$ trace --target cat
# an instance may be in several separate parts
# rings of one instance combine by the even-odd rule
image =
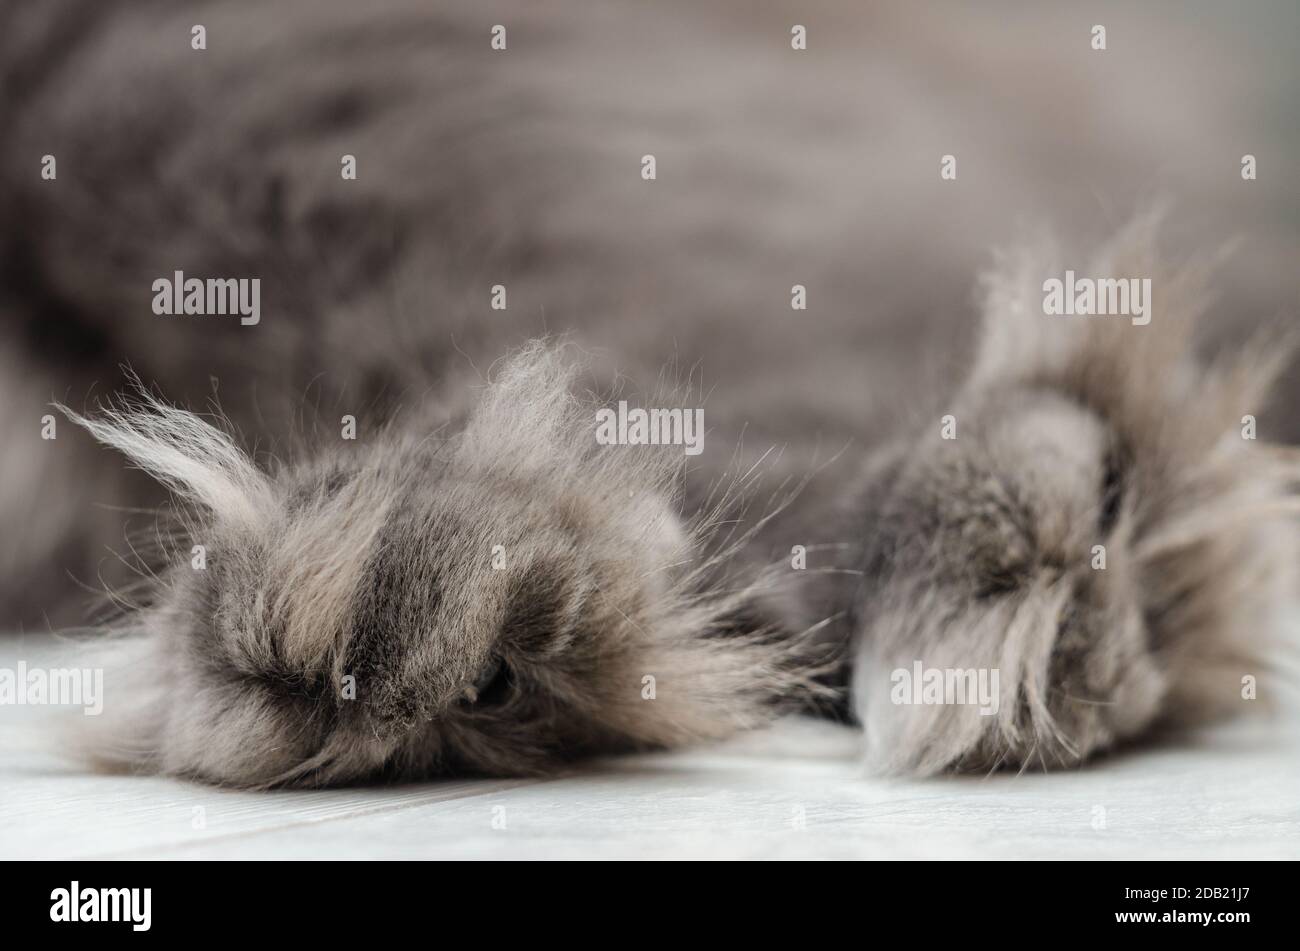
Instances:
[[[134,707],[98,721],[89,749],[101,761],[238,785],[342,782],[381,776],[522,772],[553,767],[577,756],[719,738],[817,696],[816,660],[854,658],[853,689],[871,763],[878,771],[925,775],[944,770],[1072,766],[1167,719],[1227,706],[1240,678],[1268,662],[1268,632],[1288,603],[1300,458],[1235,434],[1243,407],[1257,406],[1289,356],[1271,335],[1212,365],[1198,364],[1188,346],[1203,291],[1192,274],[1161,274],[1163,323],[1151,333],[1092,319],[1064,328],[1034,311],[1043,264],[1031,256],[989,282],[984,338],[967,383],[953,395],[953,434],[914,433],[872,455],[848,508],[847,598],[819,606],[853,618],[846,641],[819,655],[803,634],[760,623],[755,588],[709,578],[709,524],[726,509],[681,517],[680,456],[669,446],[598,446],[591,403],[574,396],[574,367],[562,349],[537,342],[509,359],[458,433],[436,442],[421,430],[383,433],[361,457],[333,453],[265,474],[220,430],[147,394],[93,419],[65,413],[165,483],[194,513],[180,547],[202,541],[213,562],[198,572],[182,562],[159,579],[154,602],[125,621],[123,693]],[[926,665],[989,668],[1006,678],[995,718],[969,704],[898,705],[885,674],[915,660]],[[1160,273],[1140,227],[1103,256],[1099,273]]]
[[[1153,56],[1190,91],[1205,71],[1155,44],[1142,65],[1080,47],[1046,83],[1024,83],[1044,42],[1072,49],[1071,23],[1039,11],[1014,36],[956,4],[923,24],[901,4],[848,13],[833,4],[584,7],[415,2],[185,5],[65,1],[0,11],[0,116],[11,131],[0,174],[3,239],[3,531],[4,625],[65,624],[79,611],[65,577],[107,582],[120,609],[91,628],[111,693],[81,741],[96,762],[244,787],[543,770],[592,754],[716,739],[796,708],[862,722],[868,761],[883,773],[1066,766],[1195,714],[1242,707],[1240,682],[1280,656],[1265,636],[1288,594],[1294,463],[1285,449],[1241,437],[1247,414],[1277,443],[1295,438],[1293,419],[1266,411],[1269,381],[1295,392],[1283,338],[1262,321],[1296,293],[1287,181],[1198,165],[1181,184],[1193,201],[1159,232],[1174,257],[1230,236],[1220,223],[1250,221],[1251,244],[1212,278],[1233,306],[1229,326],[1190,273],[1160,265],[1153,215],[1118,233],[1091,185],[1099,175],[1116,203],[1144,197],[1104,170],[1188,148],[1231,123],[1233,100],[1203,94],[1173,111],[1146,80]],[[1082,274],[1151,279],[1150,324],[1044,313],[1042,282],[1075,268],[1088,245],[1104,249]],[[703,412],[704,447],[598,444],[598,413],[618,402]],[[894,703],[891,678],[914,666],[1000,672],[996,714],[968,704]],[[258,320],[151,308],[157,283],[177,275],[258,287]],[[974,277],[1026,213],[1067,224],[1062,251],[1033,236],[989,277],[979,320],[968,298]],[[1141,138],[1089,78],[1102,67],[1134,116],[1193,116]],[[38,440],[51,401],[157,482],[101,454],[72,428]],[[1268,61],[1268,19],[1216,37],[1230,54]],[[1115,6],[1104,11],[1113,33],[1146,38],[1165,21]],[[1222,86],[1240,97],[1275,94],[1267,72],[1242,71]],[[955,180],[943,180],[935,129],[961,130]],[[101,554],[128,528],[138,582]],[[1094,136],[1064,118],[1092,109],[1114,118],[1115,135]],[[990,107],[978,91],[987,83],[1014,85],[1018,96]],[[953,118],[973,101],[984,111],[980,130]],[[962,58],[974,48],[1000,50],[999,67]],[[1075,163],[1074,187],[1056,187],[1062,154]],[[790,47],[790,23],[807,24],[808,49]],[[936,69],[963,77],[936,93]]]

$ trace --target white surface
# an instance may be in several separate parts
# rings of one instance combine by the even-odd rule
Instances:
[[[544,780],[447,782],[390,788],[268,793],[229,792],[165,779],[93,776],[47,749],[38,727],[49,709],[0,707],[0,858],[364,858],[733,857],[990,858],[1204,858],[1300,857],[1300,731],[1284,723],[1240,722],[1165,746],[1111,757],[1077,773],[952,777],[920,783],[866,778],[856,762],[857,731],[809,720],[790,720],[717,749],[616,759],[572,775]],[[0,666],[41,662],[19,641],[0,641]]]

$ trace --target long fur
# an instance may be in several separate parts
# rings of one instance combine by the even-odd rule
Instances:
[[[1072,765],[1157,726],[1246,710],[1285,684],[1269,677],[1295,648],[1285,642],[1285,614],[1294,604],[1298,462],[1293,452],[1245,437],[1244,416],[1263,412],[1272,383],[1290,358],[1288,339],[1276,333],[1259,336],[1210,361],[1196,355],[1194,341],[1207,296],[1204,268],[1168,269],[1155,254],[1155,215],[1141,218],[1098,254],[1087,274],[1152,275],[1155,315],[1146,327],[1111,317],[1049,318],[1042,313],[1042,281],[1065,270],[1047,243],[1012,255],[987,281],[982,341],[967,382],[952,398],[958,438],[944,441],[937,427],[882,450],[869,466],[861,494],[865,533],[864,584],[858,594],[859,632],[856,704],[867,730],[869,760],[881,771],[925,774],[947,769]],[[911,705],[892,701],[890,674],[919,660],[927,667],[998,670],[1001,692],[997,715],[983,715],[975,705]],[[1262,677],[1268,688],[1247,689]]]
[[[771,577],[727,584],[717,570],[736,547],[708,548],[720,519],[710,510],[682,513],[681,455],[665,446],[598,446],[593,437],[595,398],[576,393],[576,363],[564,347],[537,342],[508,360],[457,434],[437,439],[394,426],[349,463],[327,452],[321,462],[264,475],[213,426],[148,396],[93,419],[68,415],[160,477],[191,511],[189,536],[212,546],[207,570],[172,567],[148,607],[125,622],[129,705],[103,720],[91,748],[105,761],[240,785],[313,783],[458,772],[514,773],[554,767],[580,755],[720,738],[815,697],[828,657],[789,629],[759,618]],[[1294,596],[1296,457],[1242,436],[1243,415],[1260,409],[1287,352],[1274,337],[1207,362],[1192,347],[1205,286],[1197,270],[1168,271],[1154,254],[1153,219],[1142,219],[1101,254],[1093,273],[1153,273],[1159,316],[1146,328],[1107,318],[1050,319],[1041,314],[1040,277],[1057,266],[1049,251],[1015,256],[986,281],[985,329],[967,382],[951,396],[959,437],[914,433],[873,453],[851,512],[856,535],[847,547],[857,580],[847,602],[816,605],[824,614],[849,616],[856,708],[873,769],[906,773],[1075,764],[1154,728],[1245,708],[1244,678],[1265,678],[1281,647],[1269,639]],[[890,674],[917,661],[930,668],[998,669],[1001,688],[996,716],[967,705],[900,705],[890,691]],[[502,678],[490,703],[479,693],[483,674]]]
[[[112,641],[109,684],[118,698],[95,723],[86,748],[102,763],[246,786],[474,772],[507,774],[548,768],[600,751],[671,746],[730,735],[816,694],[814,655],[800,637],[779,637],[748,615],[749,587],[721,585],[708,510],[684,519],[680,512],[680,446],[597,446],[593,400],[574,393],[575,362],[561,347],[538,342],[512,357],[487,387],[463,431],[443,440],[393,427],[354,460],[263,474],[212,425],[147,395],[91,419],[67,410],[68,416],[166,482],[186,509],[189,540],[207,546],[207,565],[173,564],[160,578],[148,606],[127,616]],[[500,669],[491,699],[478,681]]]
[[[1246,708],[1240,680],[1284,656],[1264,642],[1289,587],[1295,452],[1239,439],[1239,416],[1259,414],[1262,431],[1295,440],[1295,376],[1282,382],[1282,413],[1264,416],[1264,392],[1286,357],[1277,334],[1253,337],[1263,318],[1297,300],[1291,179],[1277,172],[1281,125],[1238,103],[1283,102],[1296,85],[1290,10],[1184,24],[1189,42],[1141,45],[1141,57],[1091,51],[1069,14],[1037,7],[1013,28],[955,1],[922,18],[903,0],[855,6],[820,0],[640,4],[461,2],[49,0],[0,7],[0,396],[0,628],[19,630],[70,623],[83,609],[74,585],[111,587],[118,618],[95,634],[112,698],[83,744],[105,764],[247,786],[554,768],[586,754],[715,739],[803,703],[862,721],[870,763],[892,772],[1065,766],[1189,716]],[[1072,261],[1039,242],[1007,259],[987,285],[981,321],[968,298],[973,275],[1020,217],[1052,220],[1076,247],[1102,239],[1168,156],[1183,155],[1168,179],[1190,211],[1164,227],[1175,249],[1246,232],[1245,250],[1216,275],[1220,340],[1196,341],[1201,285],[1158,266],[1148,223],[1106,246],[1097,268],[1155,277],[1157,312],[1150,327],[1043,317],[1038,283]],[[703,455],[593,444],[591,413],[676,358],[688,364],[710,431]],[[1005,694],[998,715],[891,703],[889,674],[917,659],[938,667],[999,667]],[[151,314],[151,282],[178,269],[196,276],[262,279],[262,323]],[[131,464],[69,427],[47,442],[36,435],[50,400],[80,408],[117,387],[122,362],[149,385],[72,417]],[[1102,4],[1114,36],[1164,35],[1164,13]],[[1207,139],[1259,152],[1259,179],[1243,182],[1230,149],[1205,150]],[[1205,70],[1195,38],[1209,35],[1226,63],[1250,59],[1260,69]],[[956,150],[961,177],[940,180],[936,160]],[[122,586],[124,530],[140,575]],[[491,51],[487,30],[509,24],[509,51]],[[810,49],[790,49],[791,23],[809,26]],[[958,440],[938,440],[941,413],[958,417]],[[220,419],[190,414],[218,388]],[[639,177],[644,153],[659,156],[658,180]],[[192,24],[207,26],[209,49],[189,48]],[[58,156],[57,180],[37,174],[45,153]],[[357,441],[338,438],[343,414],[357,419]],[[343,154],[358,157],[357,179],[339,177]],[[806,285],[808,310],[790,309],[794,284]],[[1096,543],[1108,548],[1104,573],[1087,563]],[[505,311],[488,306],[495,284],[509,288]],[[541,343],[559,330],[586,349]]]

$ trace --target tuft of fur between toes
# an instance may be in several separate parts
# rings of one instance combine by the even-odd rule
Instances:
[[[512,356],[483,391],[461,430],[447,437],[395,425],[352,455],[325,448],[303,462],[260,468],[224,430],[143,390],[92,416],[65,413],[171,489],[178,522],[159,567],[121,619],[87,648],[107,670],[104,713],[81,725],[80,746],[103,767],[183,776],[233,786],[317,785],[455,774],[518,774],[552,770],[581,756],[712,740],[767,721],[795,697],[815,691],[801,639],[779,635],[751,610],[757,581],[729,578],[715,511],[681,512],[681,448],[665,446],[599,446],[593,436],[596,402],[575,390],[576,362],[563,347],[538,341]],[[202,569],[189,557],[194,545],[205,548]]]
[[[1248,709],[1280,646],[1282,615],[1294,600],[1297,455],[1253,438],[1249,418],[1262,412],[1271,384],[1290,356],[1290,342],[1268,333],[1211,358],[1199,356],[1194,344],[1206,302],[1203,268],[1167,269],[1154,254],[1154,220],[1138,221],[1099,254],[1085,274],[1151,277],[1152,320],[1144,326],[1118,316],[1049,316],[1044,313],[1044,280],[1065,272],[1051,248],[1011,256],[986,282],[982,338],[970,375],[949,403],[954,438],[945,438],[940,425],[882,448],[869,461],[857,496],[864,582],[855,594],[854,708],[865,726],[868,763],[879,772],[924,775],[944,771],[1070,767],[1153,728]]]

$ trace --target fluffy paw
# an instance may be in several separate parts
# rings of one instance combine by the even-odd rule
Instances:
[[[1154,274],[1156,313],[1148,326],[1106,317],[1053,318],[1043,315],[1039,282],[1054,269],[1032,259],[990,285],[984,344],[973,377],[952,403],[953,427],[901,443],[875,458],[861,497],[867,585],[858,595],[859,643],[854,694],[867,733],[869,761],[880,771],[924,774],[945,770],[1070,766],[1167,720],[1242,707],[1242,679],[1262,671],[1258,657],[1291,591],[1295,462],[1243,435],[1243,415],[1260,413],[1269,383],[1285,360],[1285,350],[1266,340],[1211,365],[1195,359],[1189,331],[1204,295],[1190,276],[1160,271],[1139,228],[1096,264],[1094,274]]]

